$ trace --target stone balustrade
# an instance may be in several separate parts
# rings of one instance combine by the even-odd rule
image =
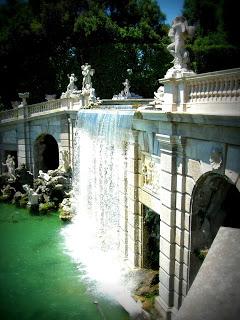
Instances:
[[[33,117],[40,116],[38,115],[43,115],[52,111],[56,112],[59,111],[72,110],[76,111],[79,107],[78,102],[76,99],[66,98],[68,99],[57,99],[31,105],[20,106],[16,108],[13,109],[0,112],[0,123],[5,123],[7,122],[14,121],[22,119],[27,119]]]
[[[45,102],[37,104],[31,105],[30,104],[27,108],[28,116],[30,116],[34,114],[39,113],[46,112],[52,110],[60,109],[62,105],[61,103],[61,99],[56,99],[58,100],[52,100]]]
[[[235,69],[223,70],[215,72],[211,72],[202,74],[195,74],[178,78],[159,79],[160,83],[164,85],[164,102],[161,109],[166,112],[183,112],[196,113],[217,114],[240,115],[240,68]]]
[[[177,78],[159,79],[160,83],[164,85],[164,96],[161,108],[163,112],[187,112],[192,113],[215,114],[240,115],[240,68],[225,70],[200,74],[196,74],[189,76],[185,76],[181,78]],[[48,101],[32,105],[19,106],[17,108],[0,112],[0,123],[30,118],[43,115],[52,111],[56,112],[61,111],[72,110],[77,111],[77,110],[87,104],[83,96],[80,98],[66,98]],[[146,104],[150,101],[145,100]],[[125,100],[123,104],[127,104]]]
[[[0,123],[7,122],[7,121],[11,121],[13,119],[17,119],[18,117],[18,109],[10,109],[12,110],[8,110],[0,112]]]
[[[227,72],[221,71],[220,72],[208,73],[192,77],[186,79],[186,102],[193,103],[203,102],[207,103],[228,101],[226,102],[235,102],[240,101],[240,69],[235,69],[233,70],[228,70]]]

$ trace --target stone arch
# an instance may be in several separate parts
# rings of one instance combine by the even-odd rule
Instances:
[[[58,168],[59,164],[59,151],[58,144],[54,137],[52,135],[48,134],[41,134],[36,140],[34,144],[34,162],[35,174],[36,174],[41,170],[45,172],[49,170],[53,170]]]
[[[191,285],[218,231],[221,226],[240,228],[240,216],[237,211],[240,198],[240,193],[234,184],[225,176],[213,172],[205,174],[198,179],[193,191],[191,205],[191,243],[190,260],[189,285]]]

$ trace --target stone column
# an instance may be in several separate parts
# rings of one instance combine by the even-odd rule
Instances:
[[[68,114],[65,114],[61,116],[60,133],[60,145],[61,149],[58,151],[67,151],[70,158],[71,158],[72,151],[71,148],[71,120]],[[59,165],[61,162],[61,154],[59,154]]]
[[[18,165],[25,164],[29,170],[33,172],[33,149],[34,147],[31,142],[30,135],[30,126],[31,126],[29,121],[27,121],[28,115],[28,106],[26,105],[20,105],[18,108],[18,119],[20,120],[17,125],[17,134],[18,156]]]
[[[170,112],[177,111],[178,97],[178,86],[176,81],[177,80],[173,78],[171,79],[160,79],[159,82],[164,85],[164,102],[161,106],[163,111]]]
[[[73,149],[74,151],[73,142],[74,144],[73,133],[75,120],[76,119],[71,116],[73,115],[69,115],[68,119],[69,127],[68,134],[69,132],[69,158],[72,169],[73,167],[73,160],[74,162],[73,155]]]
[[[168,112],[172,112],[176,111],[185,112],[186,110],[186,104],[188,100],[188,92],[186,84],[186,78],[171,78],[169,79],[160,79],[159,82],[164,85],[164,96],[163,98],[164,102],[161,106],[163,111]]]
[[[184,141],[182,137],[158,134],[156,136],[160,143],[160,191],[161,208],[160,209],[160,248],[159,259],[160,263],[159,276],[159,297],[156,298],[156,307],[166,319],[171,319],[172,314],[176,314],[181,302],[182,288],[183,272],[185,272],[182,261],[183,257],[184,234],[182,231],[183,216],[182,207],[184,207],[184,200],[183,179],[182,171],[184,159],[183,152]]]
[[[141,241],[140,243],[141,232],[140,225],[141,227],[138,203],[138,181],[139,177],[138,172],[138,162],[139,158],[138,145],[138,131],[131,132],[132,138],[127,146],[127,151],[126,155],[127,165],[126,188],[125,192],[126,202],[126,222],[125,220],[126,228],[126,232],[127,256],[128,262],[131,267],[135,267],[139,266],[140,260]]]

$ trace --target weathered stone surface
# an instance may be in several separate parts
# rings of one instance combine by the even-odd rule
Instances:
[[[240,161],[239,163],[240,155],[240,147],[229,146],[227,155],[226,168],[225,173],[228,178],[235,184],[239,176],[240,168]]]
[[[224,319],[235,320],[239,319],[240,311],[240,285],[240,271],[239,267],[240,263],[240,249],[239,245],[240,241],[240,230],[231,228],[221,227],[198,274],[197,275],[194,282],[177,315],[175,320],[198,320],[202,319],[213,320],[219,320]]]

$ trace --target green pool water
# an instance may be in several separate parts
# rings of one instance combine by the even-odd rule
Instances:
[[[64,240],[60,233],[61,229],[65,226],[58,217],[57,213],[46,216],[33,216],[29,214],[27,210],[17,208],[13,206],[0,203],[0,319],[5,320],[12,320],[12,319],[23,320],[31,319],[58,320],[125,320],[129,319],[127,312],[119,305],[114,301],[102,296],[98,296],[94,290],[94,284],[86,280],[78,267],[64,251]],[[98,304],[93,303],[98,300]]]

